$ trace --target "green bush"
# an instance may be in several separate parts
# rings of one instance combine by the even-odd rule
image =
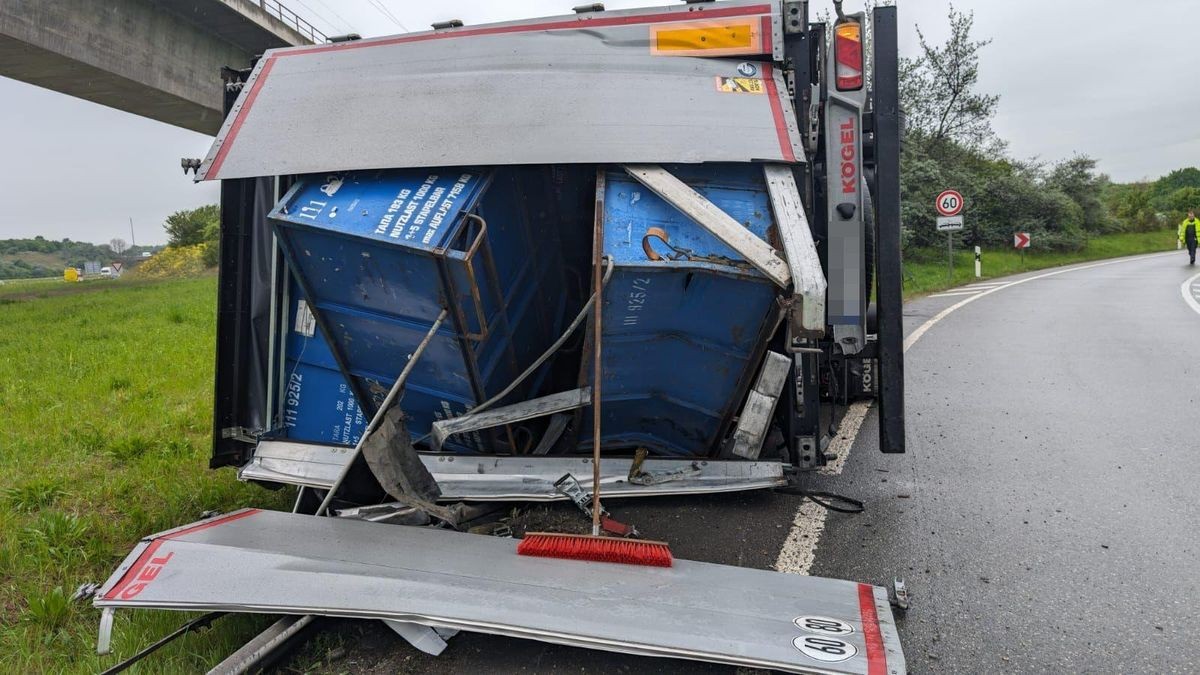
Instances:
[[[169,246],[154,256],[144,261],[131,271],[133,277],[141,279],[162,279],[195,276],[203,273],[209,268],[204,259],[206,244],[201,243],[189,246]]]

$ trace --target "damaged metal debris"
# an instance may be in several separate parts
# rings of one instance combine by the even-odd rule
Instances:
[[[732,0],[620,11],[593,7],[565,16],[482,26],[440,23],[436,31],[267,51],[226,90],[227,120],[195,178],[222,181],[221,280],[212,467],[235,466],[242,481],[298,488],[293,514],[246,508],[145,537],[100,588],[81,589],[102,611],[99,651],[108,650],[115,610],[129,608],[286,615],[213,672],[242,672],[325,616],[380,620],[425,654],[441,654],[456,631],[473,631],[618,652],[799,672],[901,675],[905,664],[884,587],[676,559],[670,567],[518,556],[532,502],[570,501],[562,536],[581,533],[595,514],[606,545],[637,548],[653,524],[618,522],[614,500],[798,487],[802,471],[820,467],[831,434],[851,398],[881,398],[882,449],[903,452],[902,360],[898,329],[898,222],[861,214],[898,205],[897,121],[878,112],[895,110],[895,7],[875,8],[875,35],[891,46],[874,54],[874,91],[838,88],[837,68],[863,68],[863,42],[828,53],[824,23],[808,23],[808,2]],[[881,330],[866,323],[875,271]]]

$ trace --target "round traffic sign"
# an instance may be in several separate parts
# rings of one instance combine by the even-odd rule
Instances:
[[[935,200],[935,207],[939,215],[946,217],[958,215],[963,210],[964,202],[962,195],[957,190],[945,190],[938,194]]]

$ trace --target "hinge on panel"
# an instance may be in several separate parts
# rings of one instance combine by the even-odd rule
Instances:
[[[909,609],[911,602],[911,598],[905,584],[904,580],[898,577],[894,577],[889,594],[889,601],[892,606],[896,608],[899,612],[903,612]]]
[[[241,426],[229,427],[221,429],[221,437],[224,439],[233,439],[242,442],[254,444],[258,442],[258,432]]]
[[[820,123],[820,87],[814,83],[811,87],[811,94],[809,106],[808,117],[807,145],[809,152],[816,153],[818,146]]]

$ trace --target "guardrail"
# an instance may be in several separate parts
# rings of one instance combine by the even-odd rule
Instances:
[[[306,20],[301,17],[292,10],[284,6],[277,0],[257,0],[257,4],[265,11],[306,37],[314,43],[319,44],[327,42],[327,36]]]

